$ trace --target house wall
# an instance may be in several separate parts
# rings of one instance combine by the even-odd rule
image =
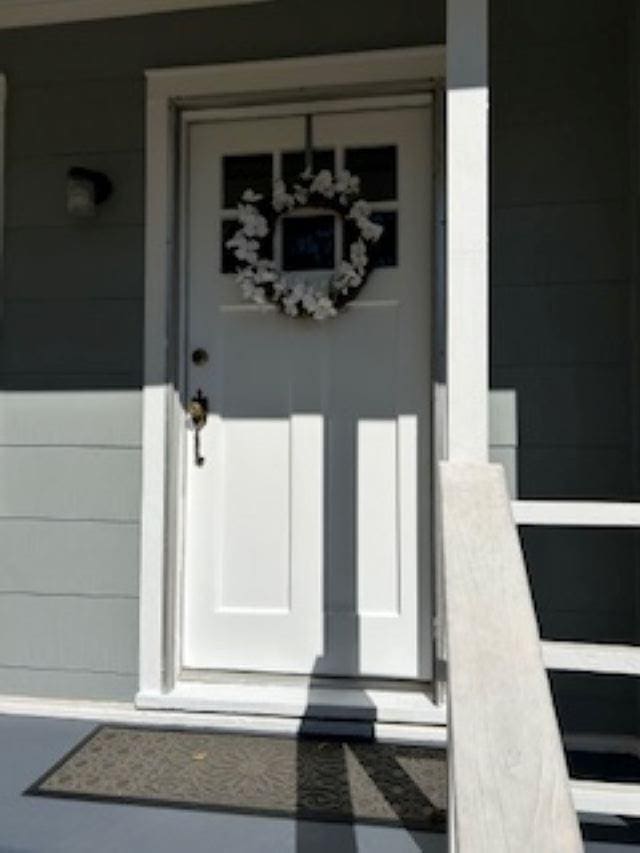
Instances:
[[[513,494],[521,498],[632,500],[638,499],[638,404],[638,267],[636,258],[638,146],[634,124],[638,93],[633,81],[633,4],[626,0],[519,3],[495,0],[492,4],[491,52],[493,173],[492,264],[492,456],[506,465]],[[626,643],[638,642],[639,609],[638,534],[631,530],[528,527],[521,531],[543,637],[550,639]],[[552,680],[563,726],[571,731],[638,732],[637,688],[633,679],[555,673]]]
[[[138,532],[140,493],[140,390],[142,378],[144,68],[441,43],[444,39],[444,3],[419,0],[367,0],[366,6],[357,0],[277,0],[252,6],[0,32],[0,69],[7,74],[9,87],[6,258],[0,350],[0,693],[131,700],[137,687],[138,619]],[[65,215],[65,174],[72,164],[103,170],[112,177],[117,191],[95,222],[75,223]]]
[[[130,700],[136,690],[140,473],[140,390],[142,378],[144,68],[439,43],[444,40],[444,3],[439,0],[366,0],[333,0],[275,0],[261,5],[0,32],[0,66],[9,82],[6,257],[0,343],[0,693]],[[523,497],[631,497],[637,495],[638,461],[633,337],[637,329],[637,263],[634,259],[637,149],[632,123],[627,0],[543,0],[535,4],[493,0],[491,42],[493,176],[492,323],[492,436],[494,457],[507,464],[514,492]],[[627,531],[527,530],[524,537],[543,634],[556,638],[638,640],[638,537]],[[553,681],[565,729],[628,732],[638,723],[637,693],[628,680],[558,675]],[[104,169],[114,180],[117,192],[95,222],[71,223],[64,211],[65,174],[70,164]]]

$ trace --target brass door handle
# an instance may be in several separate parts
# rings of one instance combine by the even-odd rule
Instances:
[[[196,428],[201,428],[206,424],[207,418],[207,413],[204,407],[200,403],[192,401],[189,406],[188,413],[192,421]]]
[[[194,438],[195,464],[199,467],[203,466],[205,461],[204,457],[201,452],[200,441],[200,432],[206,424],[208,415],[208,399],[203,394],[202,390],[198,389],[194,397],[192,397],[186,409],[194,427]]]
[[[201,429],[206,423],[208,415],[208,400],[203,394],[201,389],[198,389],[197,393],[190,401],[188,407],[188,413],[196,429]]]

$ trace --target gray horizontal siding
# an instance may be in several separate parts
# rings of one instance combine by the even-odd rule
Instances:
[[[500,331],[494,337],[492,355],[493,366],[540,364],[599,364],[627,362],[630,354],[628,321],[630,304],[629,286],[623,283],[595,282],[579,284],[556,284],[552,286],[519,288],[495,286],[493,290],[492,321],[495,329]]]
[[[137,675],[127,675],[112,673],[62,669],[48,669],[17,667],[4,667],[0,665],[0,695],[33,696],[47,698],[76,699],[102,701],[131,701],[137,690]]]
[[[138,603],[136,599],[117,598],[88,598],[80,596],[41,596],[1,593],[0,598],[0,666],[25,668],[79,670],[98,673],[102,672],[133,676],[137,670],[138,626]]]
[[[67,391],[103,391],[113,389],[120,390],[127,394],[133,391],[139,392],[141,388],[140,368],[131,373],[127,371],[102,373],[91,372],[84,369],[84,362],[80,361],[72,370],[65,372],[42,372],[43,364],[40,371],[27,371],[17,370],[10,373],[0,373],[0,388],[5,400],[18,399],[12,397],[12,393],[21,392],[59,393]],[[11,417],[5,408],[4,417]],[[141,401],[139,396],[139,406]]]
[[[0,518],[64,519],[118,521],[130,522],[139,520],[141,482],[140,477],[140,450],[88,447],[77,448],[61,447],[6,447],[0,447],[0,469],[2,473],[2,484],[0,488]]]
[[[138,570],[139,528],[136,523],[117,523],[107,524],[102,521],[48,521],[29,519],[5,519],[0,519],[0,538],[2,553],[2,567],[0,573],[0,593],[13,592],[41,595],[69,595],[93,597],[107,597],[111,596],[135,598],[138,594]]]
[[[631,390],[630,373],[617,364],[607,365],[575,364],[562,365],[555,363],[551,366],[541,365],[494,367],[494,383],[500,387],[493,392],[491,441],[495,445],[516,445],[519,441],[528,446],[623,446],[628,442],[631,404]]]
[[[519,498],[636,500],[638,496],[635,408],[637,373],[632,342],[639,332],[634,290],[638,285],[632,237],[638,226],[633,195],[638,154],[631,105],[630,4],[624,0],[517,3],[499,0],[492,4],[491,38],[493,187],[492,206],[492,342],[491,456],[505,465],[512,494]],[[638,537],[635,531],[526,528],[522,533],[541,632],[546,639],[634,642],[639,641]],[[638,690],[631,680],[556,673],[551,678],[564,731],[637,733]]]
[[[630,273],[629,234],[629,220],[630,208],[628,202],[607,200],[575,204],[537,204],[494,208],[492,237],[494,245],[501,248],[493,254],[492,280],[495,285],[502,285],[558,283],[627,281]]]
[[[72,390],[43,391],[30,389],[11,391],[0,391],[0,445],[27,446],[62,446],[141,447],[141,396],[135,390],[82,388]]]
[[[520,495],[525,498],[542,498],[602,500],[634,500],[633,472],[630,468],[630,446],[618,448],[588,448],[576,447],[532,448],[521,446],[518,450],[518,465],[520,472]]]
[[[492,405],[492,456],[507,465],[512,489],[521,497],[627,497],[632,494],[631,359],[631,131],[628,86],[628,6],[615,2],[605,9],[591,0],[585,4],[537,5],[535,15],[522,4],[496,3],[492,9],[492,140],[493,144],[492,309],[492,387],[503,401]],[[602,59],[594,70],[594,55]],[[588,85],[595,73],[598,85]]]
[[[50,299],[61,300],[68,299],[126,298],[141,299],[143,295],[143,251],[144,229],[139,225],[115,225],[108,228],[66,223],[54,228],[44,226],[10,229],[6,233],[6,261],[4,273],[4,294],[8,300]],[[64,275],[50,273],[63,269]]]
[[[41,300],[11,301],[6,304],[4,319],[4,333],[0,341],[0,358],[5,373],[39,373],[45,376],[50,373],[87,373],[92,374],[142,372],[142,325],[143,303],[141,299],[65,300]]]
[[[629,467],[630,448],[536,447],[531,448],[521,445],[517,447],[491,446],[490,451],[491,460],[505,466],[512,496],[524,499],[592,500],[635,500],[633,473]]]
[[[607,44],[614,34],[624,34],[628,25],[629,4],[623,0],[612,0],[605,4],[598,0],[564,0],[560,7],[551,0],[544,0],[535,4],[525,3],[513,3],[508,0],[496,0],[492,6],[491,24],[492,40],[499,53],[515,54],[527,47],[557,44],[564,46],[573,42],[587,41],[591,43],[596,40]],[[616,57],[615,46],[610,47],[611,57]]]
[[[627,50],[629,37],[626,25],[610,30],[604,29],[586,39],[575,37],[557,41],[547,39],[544,45],[526,42],[527,34],[520,29],[512,31],[507,40],[493,28],[491,62],[494,84],[491,95],[495,123],[500,126],[517,123],[526,125],[562,123],[599,119],[601,123],[618,122],[629,114],[629,90],[620,84],[620,65],[616,62],[595,60],[599,56],[624,56]],[[559,15],[554,7],[553,21],[557,21]],[[552,36],[552,27],[547,27],[547,35]],[[505,3],[499,2],[493,7],[503,7]]]
[[[533,124],[501,124],[495,128],[493,159],[500,164],[494,184],[494,203],[500,207],[507,207],[550,203],[554,205],[620,199],[627,191],[629,164],[627,158],[610,156],[612,151],[627,151],[629,144],[629,127],[625,116],[604,121],[597,113],[588,120]],[[535,156],[522,161],[522,152],[526,148],[535,151]]]
[[[28,157],[43,157],[50,158],[54,155],[71,155],[107,152],[130,152],[142,149],[144,136],[144,81],[128,79],[106,81],[79,79],[66,82],[63,86],[53,87],[48,83],[22,89],[17,97],[10,100],[10,123],[7,136],[7,152],[10,160]],[[42,133],[42,128],[47,128],[47,134]]]

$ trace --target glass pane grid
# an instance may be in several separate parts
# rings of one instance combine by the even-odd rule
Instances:
[[[274,253],[277,266],[285,272],[330,272],[337,266],[342,250],[342,235],[334,214],[323,214],[323,208],[299,208],[293,213],[279,218],[274,237]],[[275,176],[284,179],[290,190],[297,177],[305,170],[305,151],[299,148],[278,151],[274,158]],[[322,146],[313,150],[313,167],[314,173],[326,168],[333,172],[339,168],[340,152],[334,148]],[[307,259],[301,245],[304,240],[302,225],[292,224],[306,219],[316,224],[317,263],[312,263],[310,255],[314,254],[312,242],[314,238],[310,236],[306,251]],[[333,219],[333,233],[330,238],[326,230],[328,215]],[[298,239],[298,247],[292,247],[289,252],[284,244],[288,240]],[[329,260],[329,253],[334,260]]]
[[[385,228],[380,243],[371,248],[376,267],[395,267],[398,262],[398,238],[397,149],[393,146],[339,146],[332,148],[321,146],[313,151],[314,170],[328,169],[335,173],[348,166],[357,175],[362,168],[362,195],[371,205],[374,221],[379,221]],[[270,254],[278,267],[288,272],[336,269],[342,259],[348,259],[350,243],[358,236],[353,224],[334,215],[333,239],[329,237],[321,210],[300,208],[290,215],[279,218],[274,231]],[[244,189],[252,188],[270,198],[273,181],[283,176],[290,185],[304,169],[305,159],[304,149],[277,149],[269,153],[227,155],[221,159],[223,196],[220,212],[220,232],[223,243],[221,254],[221,270],[225,275],[235,272],[236,260],[224,244],[237,228],[237,205]],[[301,227],[286,225],[284,220],[313,219],[317,229],[313,247],[313,234],[305,244]],[[286,239],[298,241],[297,247],[292,247],[288,256],[283,244]],[[328,261],[329,242],[333,243],[333,265]],[[295,256],[299,257],[300,267],[294,267]],[[310,257],[315,253],[315,261]]]
[[[263,194],[270,194],[273,177],[273,153],[264,153],[233,155],[224,155],[221,161],[222,175],[221,185],[223,192],[222,207],[227,210],[235,208],[239,202],[244,191],[249,188]]]
[[[363,197],[372,202],[393,200],[397,198],[397,145],[371,145],[369,146],[347,146],[344,151],[344,165],[351,173],[359,176],[361,180],[361,190]]]

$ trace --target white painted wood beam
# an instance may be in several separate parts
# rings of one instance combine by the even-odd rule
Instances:
[[[538,631],[521,548],[513,520],[503,469],[497,465],[481,465],[447,462],[440,465],[447,623],[449,690],[448,698],[450,758],[452,764],[456,853],[509,853],[513,851],[578,853],[583,848],[571,799],[565,760],[547,678],[542,659]]]
[[[488,268],[489,190],[488,65],[488,0],[447,0],[447,90],[446,99],[447,121],[447,353],[448,417],[448,457],[453,460],[482,462],[488,459]]]
[[[273,93],[294,92],[292,102],[319,96],[317,90],[333,90],[334,97],[344,88],[365,87],[368,94],[377,95],[388,94],[389,87],[403,87],[408,93],[417,88],[425,91],[432,87],[434,80],[443,77],[445,70],[445,49],[441,44],[422,47],[394,49],[327,55],[208,65],[147,69],[146,74],[148,96],[154,98],[195,100],[224,98],[224,105],[233,107],[233,98],[245,99],[249,93],[258,103],[273,100]]]
[[[143,439],[139,659],[139,686],[141,691],[161,691],[165,688],[166,610],[166,587],[165,568],[167,561],[168,536],[166,528],[168,472],[165,468],[169,444],[168,406],[172,390],[168,380],[168,312],[171,301],[169,273],[173,248],[173,222],[171,217],[173,185],[173,114],[166,99],[150,97],[147,102],[147,139],[152,141],[147,151],[146,170],[145,299],[145,372],[143,396]]]
[[[577,811],[585,814],[622,815],[626,817],[640,818],[640,784],[610,783],[596,781],[572,780],[571,787],[574,804]],[[608,849],[613,850],[618,848],[603,846],[602,850]]]
[[[623,645],[582,643],[578,642],[542,641],[544,663],[548,669],[553,670],[636,676],[640,676],[640,647]]]
[[[512,509],[516,523],[520,525],[610,527],[640,527],[640,503],[571,501],[534,500],[530,501],[518,500],[512,502]]]

